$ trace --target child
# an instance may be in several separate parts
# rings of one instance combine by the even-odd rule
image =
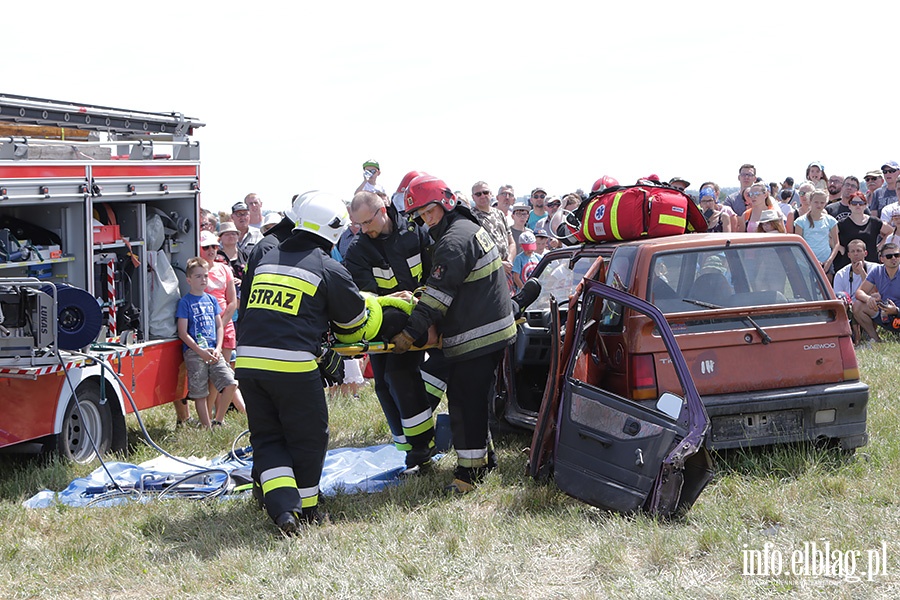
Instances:
[[[536,227],[534,231],[534,235],[536,239],[536,248],[535,252],[539,261],[548,250],[550,239],[547,229],[543,227]]]
[[[196,256],[188,260],[186,270],[190,290],[180,301],[176,312],[178,336],[183,342],[184,359],[188,375],[188,397],[194,399],[199,420],[203,426],[208,428],[221,424],[228,406],[233,400],[236,388],[236,381],[222,354],[222,348],[224,333],[219,304],[211,295],[205,292],[208,282],[208,262]],[[208,384],[210,379],[219,393],[215,406],[216,410],[215,420],[211,420],[207,404]]]
[[[520,236],[519,241],[523,251],[515,257],[513,265],[513,277],[517,289],[520,290],[524,287],[524,282],[528,279],[540,260],[540,256],[535,252],[537,245],[534,233],[530,230],[526,229]]]

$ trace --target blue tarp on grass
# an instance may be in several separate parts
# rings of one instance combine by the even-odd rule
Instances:
[[[326,496],[338,493],[375,492],[397,483],[401,472],[405,469],[405,453],[397,450],[393,445],[381,445],[364,448],[341,448],[328,451],[326,457],[320,485],[320,493]],[[232,459],[183,459],[193,466],[163,456],[138,465],[121,462],[107,462],[107,467],[120,487],[141,489],[141,482],[154,491],[193,473],[199,473],[207,469],[220,469],[229,473],[236,469],[249,467],[253,463]],[[48,490],[41,491],[23,503],[26,508],[47,508],[57,503],[75,507],[85,506],[103,497],[110,489],[108,476],[102,465],[86,477],[74,480],[66,489],[58,493]],[[225,474],[213,472],[193,483],[198,493],[213,492],[221,487],[225,480]],[[110,505],[128,501],[120,496],[94,505]]]

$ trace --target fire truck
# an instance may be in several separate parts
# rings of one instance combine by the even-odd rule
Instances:
[[[178,113],[155,113],[5,94],[0,94],[0,449],[11,452],[51,448],[76,461],[89,461],[96,452],[121,451],[126,445],[125,414],[185,397],[182,351],[175,329],[174,312],[178,297],[187,290],[183,270],[188,259],[199,254],[199,143],[191,137],[203,123]]]

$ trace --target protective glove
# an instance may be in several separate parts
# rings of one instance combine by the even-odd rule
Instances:
[[[326,387],[343,384],[345,373],[344,365],[342,356],[332,349],[323,349],[323,352],[318,361],[320,373]]]
[[[391,339],[393,346],[392,352],[398,354],[404,353],[410,349],[415,340],[403,330]]]

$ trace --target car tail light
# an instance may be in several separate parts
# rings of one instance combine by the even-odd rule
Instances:
[[[859,380],[859,370],[854,347],[850,336],[841,336],[839,339],[839,345],[843,369],[843,380]]]
[[[633,355],[631,361],[632,393],[632,399],[637,400],[652,400],[657,398],[657,386],[654,357],[652,354],[641,354],[639,355]]]

